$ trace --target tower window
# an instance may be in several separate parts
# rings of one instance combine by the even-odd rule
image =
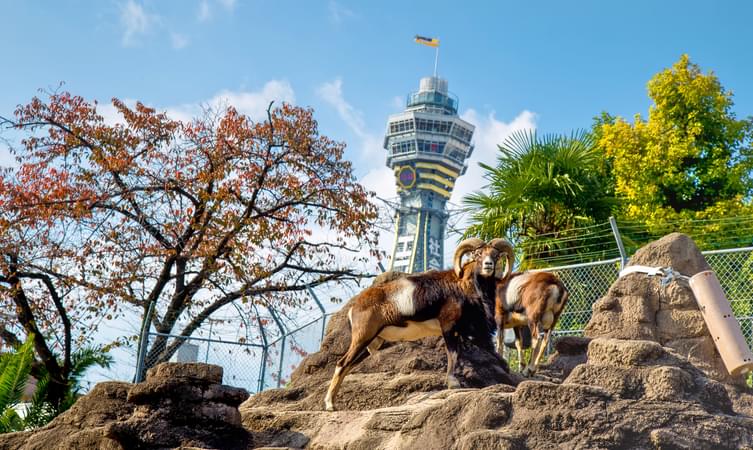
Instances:
[[[406,120],[402,120],[390,123],[390,134],[392,134],[413,131],[414,127],[413,119],[408,119]]]

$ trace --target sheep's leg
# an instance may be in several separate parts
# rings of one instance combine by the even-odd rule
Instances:
[[[375,321],[370,321],[370,311],[365,311],[358,314],[353,314],[354,310],[350,309],[349,316],[351,323],[352,334],[349,349],[337,363],[334,373],[325,397],[325,409],[328,411],[334,411],[334,400],[341,384],[346,375],[348,374],[361,355],[371,343],[380,331],[375,324]]]
[[[459,388],[460,384],[454,374],[459,352],[459,337],[455,329],[455,323],[460,318],[462,309],[459,302],[449,299],[441,309],[438,318],[447,353],[447,383],[449,389]]]
[[[531,374],[535,373],[538,368],[538,365],[541,358],[547,347],[551,332],[551,329],[545,331],[542,339],[540,340],[542,344],[538,352],[532,362]]]
[[[536,349],[531,354],[529,373],[531,376],[535,373],[538,367],[538,364],[546,349],[551,331],[554,325],[555,317],[551,310],[546,310],[541,316],[540,320],[536,322],[537,330],[541,327],[544,331],[542,338],[538,336]]]
[[[532,375],[535,371],[535,367],[533,367],[533,363],[535,358],[539,351],[541,346],[542,340],[539,335],[539,331],[538,322],[534,322],[529,326],[532,336],[533,341],[531,351],[530,358],[527,365],[522,372],[523,376],[527,377]]]
[[[496,350],[499,356],[503,358],[504,358],[504,350],[505,352],[504,343],[504,330],[498,328],[496,334]]]
[[[453,389],[460,388],[461,386],[458,380],[454,375],[458,357],[459,349],[459,339],[455,331],[451,329],[450,331],[443,333],[443,336],[447,353],[447,385],[449,389]]]
[[[384,339],[378,336],[376,336],[367,347],[367,349],[370,355],[374,355],[380,348],[384,341]]]
[[[524,360],[523,349],[523,340],[521,328],[515,328],[513,329],[515,336],[515,346],[517,351],[518,359],[518,371],[520,372],[526,365]]]
[[[504,341],[504,326],[503,328],[504,320],[504,315],[498,318],[495,314],[496,330],[496,350],[499,356],[504,358],[504,348],[505,350]]]
[[[495,312],[496,334],[496,348],[498,355],[504,358],[504,334],[505,312],[501,305],[500,299],[497,299],[495,303]]]
[[[338,361],[325,398],[325,409],[328,411],[334,411],[334,400],[343,380],[353,367],[354,363],[366,348],[368,343],[361,340],[351,340],[351,345],[345,355]]]

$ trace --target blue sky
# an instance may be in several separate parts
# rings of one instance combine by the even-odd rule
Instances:
[[[417,88],[419,78],[432,73],[434,50],[412,43],[414,33],[441,39],[439,74],[449,80],[450,90],[459,96],[461,115],[476,125],[476,148],[469,172],[458,185],[452,202],[459,203],[462,195],[483,185],[477,161],[494,161],[495,145],[514,128],[536,127],[543,132],[565,132],[590,126],[591,118],[603,110],[627,117],[647,112],[646,81],[686,53],[705,70],[713,70],[734,94],[738,116],[753,114],[752,2],[644,1],[622,2],[587,1],[491,2],[305,1],[186,0],[177,1],[127,0],[53,2],[0,0],[0,32],[5,43],[0,74],[0,115],[9,115],[17,104],[28,101],[41,88],[52,88],[62,81],[70,92],[106,102],[112,97],[141,101],[185,118],[200,110],[200,104],[212,104],[224,98],[252,116],[259,116],[270,98],[313,107],[323,133],[349,144],[347,157],[354,161],[357,176],[383,196],[395,195],[381,146],[387,115],[401,110],[405,94]],[[0,164],[9,161],[0,149]]]

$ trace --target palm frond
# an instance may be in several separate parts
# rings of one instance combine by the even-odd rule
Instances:
[[[24,430],[24,423],[21,418],[13,408],[8,408],[0,412],[0,434],[5,433]]]
[[[482,191],[475,192],[465,197],[463,201],[471,213],[471,223],[464,236],[475,236],[483,238],[504,237],[521,243],[540,234],[550,233],[576,226],[584,221],[604,220],[609,216],[614,203],[609,201],[610,195],[602,186],[606,185],[602,154],[591,133],[585,130],[576,130],[567,135],[552,134],[538,135],[535,130],[517,130],[509,135],[498,147],[497,167],[482,165],[484,176],[488,183]],[[564,250],[548,242],[540,242],[532,249],[539,253]]]
[[[15,351],[4,355],[3,358],[5,362],[3,370],[0,374],[0,411],[5,411],[19,403],[27,382],[34,356],[33,341],[30,336],[24,344]]]

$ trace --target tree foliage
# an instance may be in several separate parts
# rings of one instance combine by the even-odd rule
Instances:
[[[374,247],[377,237],[371,225],[377,214],[367,194],[354,178],[350,163],[342,159],[344,145],[319,134],[312,110],[286,105],[269,110],[267,120],[256,123],[230,107],[223,111],[210,111],[188,123],[177,121],[138,102],[133,108],[114,98],[113,103],[122,118],[118,124],[106,123],[93,103],[64,92],[37,98],[17,109],[14,117],[3,122],[24,138],[15,150],[19,166],[0,175],[0,308],[13,312],[26,333],[35,335],[35,348],[54,382],[67,384],[73,372],[71,354],[72,340],[85,341],[100,320],[116,316],[126,307],[135,307],[158,332],[190,336],[212,313],[236,300],[253,301],[279,307],[296,304],[302,291],[325,283],[351,281],[362,274],[339,254]],[[150,343],[148,361],[151,365],[169,358],[181,343],[160,337]],[[57,364],[53,349],[60,349],[62,364]],[[150,305],[156,305],[153,315],[145,317]]]
[[[707,219],[751,213],[753,155],[750,146],[753,133],[753,120],[738,120],[733,111],[732,93],[724,89],[713,72],[705,73],[684,54],[672,67],[656,74],[648,83],[648,94],[652,101],[647,121],[637,114],[632,125],[621,118],[599,124],[599,144],[604,150],[613,168],[616,192],[621,202],[621,216],[628,220],[637,220],[652,226],[680,219]]]
[[[590,134],[583,131],[568,135],[537,135],[535,131],[517,131],[499,145],[499,154],[496,167],[481,164],[489,183],[487,192],[477,192],[466,197],[465,204],[473,211],[472,222],[465,234],[469,236],[478,236],[486,239],[502,236],[510,237],[524,249],[524,257],[536,256],[540,258],[562,249],[561,232],[572,228],[608,220],[613,202],[602,158]]]

